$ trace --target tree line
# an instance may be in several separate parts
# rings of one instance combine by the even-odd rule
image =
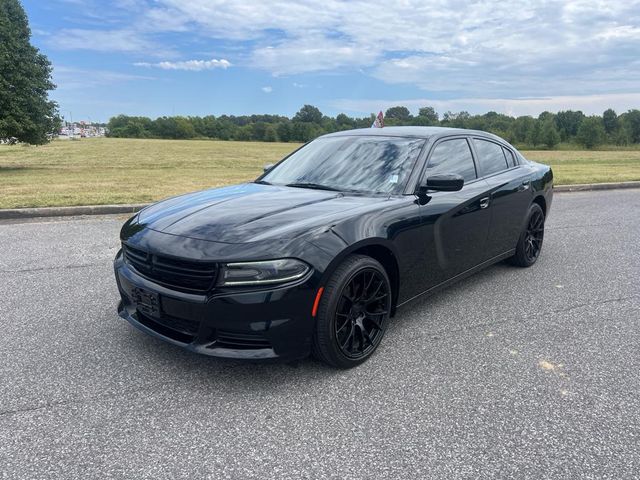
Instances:
[[[608,109],[601,115],[588,116],[580,111],[543,112],[538,117],[526,116],[514,117],[492,111],[481,115],[472,115],[467,112],[447,112],[440,116],[433,107],[422,107],[415,116],[405,106],[396,106],[385,110],[385,126],[398,126],[402,125],[455,127],[486,131],[499,135],[515,145],[533,148],[554,148],[560,143],[576,144],[590,149],[604,144],[624,146],[640,143],[640,110],[634,109],[619,115],[612,109]],[[305,105],[291,118],[279,115],[215,116],[181,116],[161,117],[154,120],[146,117],[121,115],[111,118],[108,124],[108,135],[112,137],[139,138],[183,139],[206,138],[210,139],[276,142],[306,142],[322,134],[357,128],[369,128],[372,124],[376,115],[357,118],[341,113],[334,117],[326,116],[315,106]]]

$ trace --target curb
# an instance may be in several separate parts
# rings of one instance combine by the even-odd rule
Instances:
[[[83,206],[55,207],[31,208],[5,209],[0,209],[0,220],[7,219],[22,219],[40,217],[80,216],[81,215],[99,215],[129,213],[135,213],[149,204],[123,204],[121,205],[105,205]]]
[[[28,208],[8,209],[0,209],[0,220],[11,219],[21,219],[41,217],[77,216],[86,215],[101,215],[114,214],[135,213],[150,204],[122,204],[120,205],[105,205],[81,206]],[[554,192],[559,193],[604,190],[621,189],[640,188],[640,181],[630,181],[632,182],[562,185],[554,187]]]
[[[640,188],[640,181],[628,181],[630,182],[610,183],[582,184],[566,185],[554,186],[554,192],[575,192],[584,191],[607,190],[617,189]]]

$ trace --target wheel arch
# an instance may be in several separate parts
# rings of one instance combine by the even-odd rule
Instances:
[[[400,275],[398,262],[394,247],[389,241],[382,238],[371,238],[353,244],[341,251],[331,262],[324,272],[320,283],[324,286],[335,270],[344,260],[348,256],[354,254],[366,255],[376,260],[382,265],[386,272],[391,284],[392,297],[391,316],[395,314],[398,298],[399,291]]]
[[[544,199],[544,195],[540,194],[541,195],[538,195],[534,198],[532,203],[535,203],[539,205],[542,209],[545,217],[547,216],[547,203],[545,197]]]

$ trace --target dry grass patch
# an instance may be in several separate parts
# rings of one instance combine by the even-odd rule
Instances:
[[[632,181],[640,180],[640,150],[592,151],[540,151],[536,150],[520,152],[528,159],[553,166],[555,185],[568,184],[579,184]]]
[[[0,208],[131,203],[149,202],[180,193],[242,182],[257,177],[265,164],[276,162],[300,145],[288,143],[146,140],[101,138],[72,141],[55,141],[46,146],[38,147],[0,145]],[[556,178],[556,184],[566,184],[640,180],[640,150],[630,151],[523,151],[524,155],[533,160],[552,165]]]

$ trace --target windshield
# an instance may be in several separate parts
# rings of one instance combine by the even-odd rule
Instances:
[[[372,136],[338,136],[319,138],[300,149],[261,178],[261,182],[273,184],[312,188],[373,193],[401,193],[425,140],[419,139]]]

